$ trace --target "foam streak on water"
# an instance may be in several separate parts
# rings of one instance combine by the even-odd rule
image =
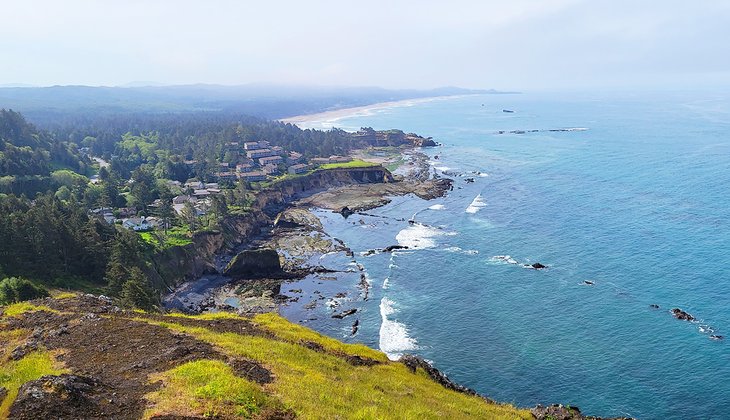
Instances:
[[[391,319],[397,312],[394,302],[386,297],[382,297],[380,304],[381,324],[380,331],[379,348],[392,360],[396,360],[405,352],[418,349],[416,340],[410,337],[407,327],[403,324],[395,320]]]

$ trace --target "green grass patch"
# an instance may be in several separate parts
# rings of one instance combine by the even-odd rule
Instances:
[[[256,324],[262,327],[281,339],[294,343],[305,341],[317,343],[329,351],[336,353],[359,356],[369,358],[383,362],[388,360],[385,354],[381,352],[360,344],[346,344],[332,338],[325,336],[305,327],[290,322],[284,318],[274,313],[256,315],[253,319]]]
[[[17,317],[27,312],[40,311],[44,311],[54,313],[60,313],[60,312],[44,305],[35,305],[31,303],[27,302],[21,302],[13,304],[4,307],[3,312],[3,316]]]
[[[327,170],[328,169],[339,169],[362,168],[381,166],[379,164],[365,161],[360,159],[356,159],[349,162],[324,164],[319,166],[319,169]]]
[[[230,366],[219,360],[199,360],[186,363],[171,370],[152,376],[151,381],[161,381],[165,384],[159,391],[149,394],[145,397],[155,405],[145,413],[145,419],[160,414],[172,414],[190,416],[201,415],[205,417],[222,417],[227,418],[238,417],[249,418],[267,409],[283,408],[282,404],[272,397],[266,394],[260,386],[235,375]]]
[[[368,348],[343,344],[296,325],[285,325],[289,322],[275,315],[262,315],[254,318],[254,322],[277,335],[277,339],[230,333],[218,333],[202,327],[185,326],[171,322],[162,322],[145,319],[138,320],[162,326],[212,344],[229,356],[255,360],[269,368],[277,379],[263,389],[302,418],[385,418],[408,419],[473,418],[506,419],[533,419],[530,413],[505,404],[490,404],[480,398],[448,390],[432,380],[421,369],[414,375],[401,363],[387,361],[384,354]],[[300,345],[299,340],[313,341],[324,346],[328,350],[342,350],[348,354],[360,354],[383,361],[375,366],[353,366],[342,357],[329,352],[319,352]]]
[[[0,387],[6,388],[8,393],[4,400],[0,406],[0,418],[8,418],[10,407],[17,396],[20,386],[29,381],[35,380],[45,375],[57,375],[63,372],[57,368],[56,364],[51,354],[46,351],[38,351],[29,354],[17,361],[10,361],[0,365]]]
[[[161,230],[142,232],[138,232],[143,241],[152,246],[155,250],[159,251],[178,246],[184,246],[192,243],[192,239],[187,228],[181,227],[174,227],[167,230],[167,233]]]

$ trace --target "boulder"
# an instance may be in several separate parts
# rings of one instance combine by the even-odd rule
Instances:
[[[283,273],[278,254],[274,249],[258,249],[256,250],[249,250],[243,251],[236,255],[229,263],[224,271],[224,275],[238,278],[260,278],[275,275],[279,275]]]
[[[528,266],[534,269],[543,269],[548,267],[538,262],[537,262],[530,265]]]
[[[355,213],[355,212],[348,207],[349,206],[345,206],[337,213],[340,213],[345,219]]]
[[[650,304],[650,306],[649,304],[650,308],[655,309],[659,309],[660,307],[659,305],[655,304]]]

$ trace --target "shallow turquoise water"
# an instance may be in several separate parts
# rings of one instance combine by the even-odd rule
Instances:
[[[709,339],[711,333],[730,336],[730,97],[722,94],[675,94],[653,95],[489,95],[442,100],[380,110],[333,122],[346,130],[368,125],[376,129],[399,128],[435,137],[444,146],[429,150],[436,171],[481,172],[489,176],[465,175],[476,180],[467,184],[464,177],[455,177],[455,189],[445,198],[427,201],[407,196],[370,213],[385,217],[362,217],[364,224],[326,212],[319,212],[328,232],[343,240],[357,252],[399,243],[421,246],[415,250],[357,258],[366,268],[372,287],[368,300],[349,303],[360,310],[361,331],[349,339],[349,326],[311,319],[310,326],[336,337],[369,344],[391,353],[412,352],[424,356],[458,382],[498,400],[525,406],[557,402],[572,404],[593,415],[628,415],[643,418],[724,418],[730,410],[730,341]],[[518,263],[542,262],[550,267],[543,271],[530,270],[492,257],[508,255]],[[579,128],[586,131],[495,134],[499,130]],[[700,319],[695,323],[675,320],[668,311],[678,306]],[[413,216],[422,226],[396,220]]]

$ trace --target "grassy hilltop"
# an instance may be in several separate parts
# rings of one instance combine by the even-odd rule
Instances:
[[[119,310],[111,301],[86,295],[66,294],[4,307],[0,319],[0,398],[0,418],[102,417],[149,418],[213,417],[218,418],[464,418],[531,419],[530,412],[445,388],[431,378],[422,367],[410,368],[403,363],[390,361],[383,353],[361,345],[345,344],[289,322],[273,313],[249,318],[226,313],[196,316],[155,314]]]

